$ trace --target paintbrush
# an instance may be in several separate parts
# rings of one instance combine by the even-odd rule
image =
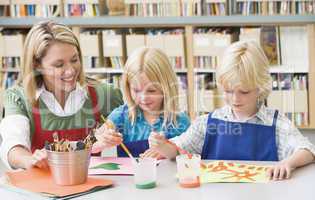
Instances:
[[[132,160],[133,162],[138,163],[137,158],[136,160],[128,149],[124,144],[125,143],[120,143],[121,146],[126,153]],[[105,119],[105,118],[102,114],[101,117],[104,122],[109,127],[107,128],[114,129],[115,129],[115,125],[110,121]]]

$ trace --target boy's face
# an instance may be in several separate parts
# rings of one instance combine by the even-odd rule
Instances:
[[[63,92],[68,93],[75,89],[79,73],[80,73],[81,65],[78,52],[75,46],[65,43],[56,42],[58,43],[54,43],[47,49],[46,54],[41,60],[41,62],[37,68],[42,74],[46,89],[54,93],[58,93]]]
[[[227,104],[231,106],[233,112],[241,114],[250,116],[256,113],[257,111],[257,105],[258,95],[259,97],[258,89],[246,89],[240,86],[238,86],[233,89],[224,89],[224,97]]]
[[[130,82],[130,89],[131,95],[137,106],[138,105],[143,111],[150,112],[159,111],[162,109],[163,99],[163,93],[156,84],[149,80],[145,73],[143,73],[143,72],[133,78]]]

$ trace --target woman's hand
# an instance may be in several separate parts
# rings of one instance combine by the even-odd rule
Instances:
[[[47,153],[45,149],[36,149],[34,153],[30,156],[24,156],[24,164],[23,168],[28,169],[32,167],[37,167],[43,169],[47,169],[49,168],[47,160]]]
[[[167,140],[164,134],[163,133],[153,132],[155,131],[151,132],[149,138],[148,137],[149,146],[150,148],[154,148],[159,146],[163,144],[165,144],[166,140]]]
[[[273,166],[268,169],[267,174],[270,179],[270,180],[274,180],[274,181],[278,180],[289,179],[291,176],[292,172],[294,169],[290,164],[290,163],[286,161],[282,161]]]
[[[101,151],[105,148],[107,148],[119,145],[123,140],[121,134],[113,129],[113,128],[106,123],[104,123],[100,128],[96,130],[95,135],[95,136],[97,140],[93,145],[92,149],[92,153],[97,153]]]

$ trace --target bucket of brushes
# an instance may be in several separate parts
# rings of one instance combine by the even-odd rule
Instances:
[[[48,159],[48,163],[53,177],[54,182],[58,185],[76,185],[85,183],[87,179],[89,162],[90,162],[91,148],[96,139],[93,134],[89,134],[84,140],[80,141],[69,141],[63,139],[59,140],[57,134],[54,134],[54,143],[45,142],[45,148],[47,152]]]

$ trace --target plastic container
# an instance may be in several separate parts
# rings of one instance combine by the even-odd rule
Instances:
[[[157,160],[153,158],[140,158],[137,163],[133,163],[134,169],[134,180],[136,188],[141,189],[150,189],[156,187],[156,175],[157,171],[156,166]]]
[[[179,184],[181,187],[188,188],[200,187],[200,165],[201,159],[200,155],[196,154],[189,154],[191,155],[185,154],[181,154],[183,155],[179,155],[176,157],[177,167],[177,173]]]

